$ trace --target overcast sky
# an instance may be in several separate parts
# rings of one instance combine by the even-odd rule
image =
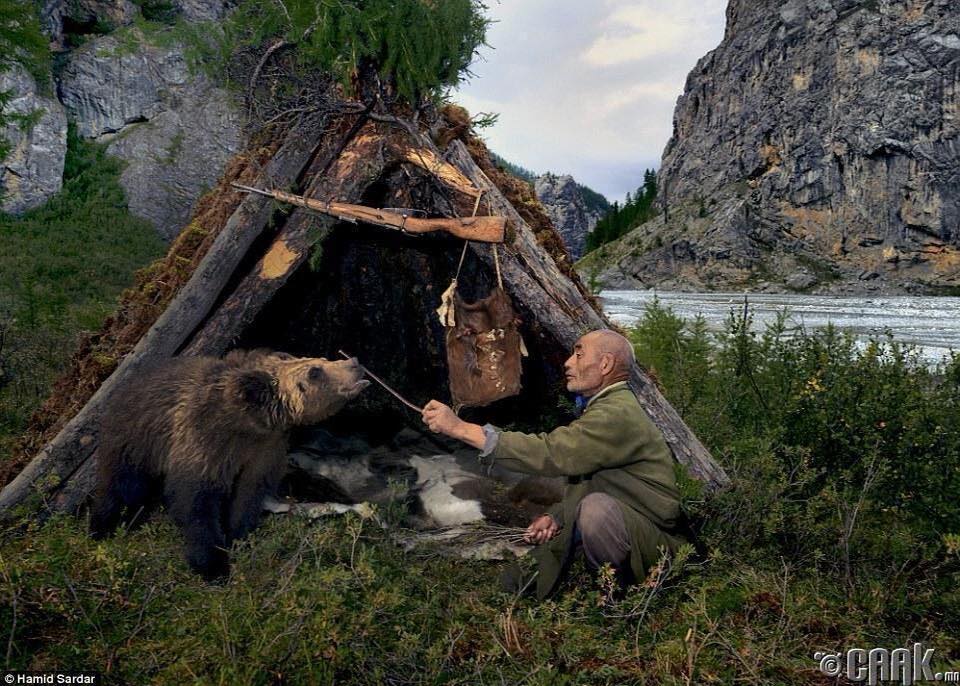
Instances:
[[[690,70],[702,56],[717,46],[723,37],[725,0],[489,0],[489,16],[496,21],[487,32],[489,45],[470,69],[477,75],[454,95],[474,116],[479,112],[499,112],[499,121],[481,132],[492,149],[508,160],[537,172],[567,173],[613,200],[622,200],[626,192],[640,186],[644,169],[657,167],[672,130],[673,109]]]

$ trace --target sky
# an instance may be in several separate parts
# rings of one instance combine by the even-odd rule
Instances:
[[[659,167],[661,155],[672,131],[673,110],[689,72],[701,57],[718,45],[723,36],[727,0],[488,0],[488,16],[496,22],[488,30],[487,43],[470,69],[476,76],[461,86],[453,98],[475,115],[481,112],[499,113],[497,124],[480,132],[492,149],[507,160],[536,172],[566,173],[615,201],[642,184],[644,169]]]

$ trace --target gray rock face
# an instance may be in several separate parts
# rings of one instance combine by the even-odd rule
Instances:
[[[128,0],[46,0],[41,6],[39,11],[41,26],[44,31],[51,39],[54,50],[66,50],[66,33],[103,33],[132,23],[138,12],[138,7]]]
[[[226,94],[218,89],[209,89],[204,96],[184,99],[178,108],[164,111],[146,123],[131,126],[108,146],[108,153],[128,161],[120,180],[125,189],[132,212],[153,222],[164,238],[173,239],[189,220],[193,204],[203,192],[216,184],[226,163],[241,147],[240,120]]]
[[[97,33],[106,33],[113,29],[131,24],[141,11],[137,6],[128,0],[45,0],[40,7],[40,20],[43,31],[51,38],[52,46],[55,50],[67,50],[67,34],[74,33],[84,34]],[[189,22],[217,20],[223,17],[233,3],[228,0],[170,0],[170,18],[179,17]]]
[[[839,282],[858,282],[861,271],[877,272],[877,281],[890,290],[911,290],[926,284],[949,286],[960,283],[960,16],[960,4],[948,0],[730,0],[726,34],[720,46],[700,60],[690,75],[675,111],[673,136],[665,149],[660,174],[659,202],[671,215],[664,224],[666,242],[687,222],[693,265],[732,231],[749,240],[757,256],[742,268],[753,274],[774,268],[791,255],[817,260]],[[747,215],[737,228],[725,223],[723,208],[742,204]],[[699,232],[690,232],[693,221],[706,200],[712,203]],[[639,256],[627,268],[643,272],[645,257]],[[816,287],[830,289],[829,278]],[[781,279],[793,272],[776,272]]]
[[[168,239],[177,235],[189,217],[192,206],[203,190],[212,186],[220,176],[226,161],[241,148],[241,116],[232,105],[226,92],[212,86],[206,78],[189,74],[180,46],[159,48],[142,40],[133,52],[113,36],[104,36],[87,44],[70,54],[60,78],[60,96],[82,136],[109,142],[108,152],[125,160],[128,164],[121,177],[133,213],[153,222],[160,234]]]
[[[105,134],[118,132],[128,124],[147,121],[173,106],[191,80],[182,52],[179,48],[156,48],[142,41],[133,52],[113,36],[108,35],[87,43],[71,54],[60,76],[60,96],[71,117],[76,121],[78,134],[87,138],[97,138]]]
[[[788,276],[784,282],[787,288],[800,291],[810,288],[817,283],[816,277],[803,269]]]
[[[536,196],[543,205],[563,240],[573,260],[579,259],[584,253],[587,233],[591,232],[603,214],[588,208],[575,181],[571,176],[547,173],[537,177],[534,185]]]
[[[41,96],[32,77],[18,65],[0,74],[0,91],[12,91],[14,96],[7,109],[7,113],[25,115],[39,111],[39,120],[25,131],[15,124],[6,127],[1,133],[12,145],[8,156],[0,162],[0,210],[11,213],[19,213],[38,206],[61,189],[66,147],[67,119],[62,105],[55,99]]]
[[[188,21],[204,21],[217,20],[223,17],[233,2],[221,0],[174,0],[174,4],[183,18]]]

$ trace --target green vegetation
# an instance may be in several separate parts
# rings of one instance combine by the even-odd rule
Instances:
[[[118,181],[122,163],[106,155],[103,147],[81,140],[70,128],[62,191],[42,206],[19,217],[0,214],[0,352],[0,460],[7,457],[10,440],[22,430],[29,415],[48,393],[50,383],[63,369],[81,330],[97,330],[106,315],[114,309],[116,296],[131,283],[133,271],[161,254],[164,247],[149,224],[128,214],[124,192]]]
[[[483,14],[485,6],[477,0],[448,0],[440,3],[421,0],[294,0],[265,3],[258,0],[242,0],[225,21],[199,25],[195,34],[198,61],[224,74],[240,52],[247,50],[261,51],[280,42],[294,53],[293,68],[299,75],[329,71],[349,92],[357,75],[375,64],[380,74],[408,103],[419,104],[423,98],[438,98],[469,74],[468,68],[478,48],[483,44],[488,23]]]
[[[26,68],[40,88],[48,84],[50,77],[50,57],[46,40],[41,33],[37,16],[35,3],[30,0],[0,0],[0,74],[16,65]],[[18,115],[5,111],[14,95],[13,91],[0,91],[0,130],[12,123],[24,128],[30,127],[36,118],[30,114]],[[10,153],[8,140],[0,135],[0,162]]]
[[[518,165],[514,164],[490,150],[490,158],[493,163],[508,173],[529,183],[534,183],[539,175],[537,173]]]
[[[405,552],[389,538],[405,510],[399,502],[380,510],[386,528],[353,515],[310,522],[297,517],[276,516],[234,549],[234,573],[225,585],[206,585],[190,574],[181,558],[179,536],[165,517],[100,544],[86,538],[83,521],[65,517],[7,532],[0,543],[0,639],[10,640],[5,667],[20,669],[97,669],[121,683],[477,683],[586,684],[823,683],[812,653],[858,647],[897,647],[921,641],[935,650],[934,667],[957,670],[960,656],[960,505],[955,498],[960,460],[960,357],[937,369],[926,369],[910,348],[882,341],[859,351],[851,339],[831,329],[788,336],[781,323],[762,334],[749,333],[749,314],[733,313],[725,334],[710,336],[702,321],[685,322],[654,303],[632,335],[640,359],[661,383],[666,394],[733,476],[735,488],[707,502],[692,479],[681,480],[688,507],[700,518],[710,557],[706,562],[666,561],[621,601],[610,600],[605,579],[575,567],[573,590],[544,604],[503,594],[497,588],[498,563],[452,560],[428,550]]]
[[[606,197],[600,193],[584,185],[577,183],[577,186],[580,192],[586,208],[589,212],[604,214],[610,211],[612,207]]]
[[[838,552],[831,544],[850,508],[859,503],[856,527],[864,532],[853,565],[922,564],[923,549],[935,550],[942,535],[960,533],[960,502],[942,495],[960,490],[960,355],[938,368],[927,367],[914,349],[891,340],[875,341],[860,351],[853,338],[831,327],[811,332],[787,332],[783,318],[761,335],[750,331],[750,312],[731,314],[726,333],[713,344],[702,320],[685,323],[655,303],[635,333],[639,358],[666,388],[666,395],[705,442],[726,455],[725,464],[746,464],[762,458],[764,468],[784,487],[766,521],[751,527],[737,526],[730,535],[754,536],[743,543],[788,545],[794,554],[829,556]],[[870,537],[867,531],[882,532],[882,536]]]
[[[657,178],[655,170],[646,170],[644,177],[644,183],[637,190],[635,194],[628,193],[623,206],[615,202],[607,215],[602,218],[591,233],[587,235],[586,250],[591,251],[624,235],[634,228],[647,221],[654,215],[653,203],[656,199],[657,189]]]

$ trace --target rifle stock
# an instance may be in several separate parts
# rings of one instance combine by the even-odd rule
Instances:
[[[357,205],[335,202],[325,202],[277,190],[265,190],[233,183],[233,187],[241,191],[258,194],[351,222],[363,222],[415,234],[443,231],[462,239],[481,242],[500,243],[504,240],[506,221],[504,217],[488,216],[477,216],[466,218],[421,218],[404,215],[400,213]]]

